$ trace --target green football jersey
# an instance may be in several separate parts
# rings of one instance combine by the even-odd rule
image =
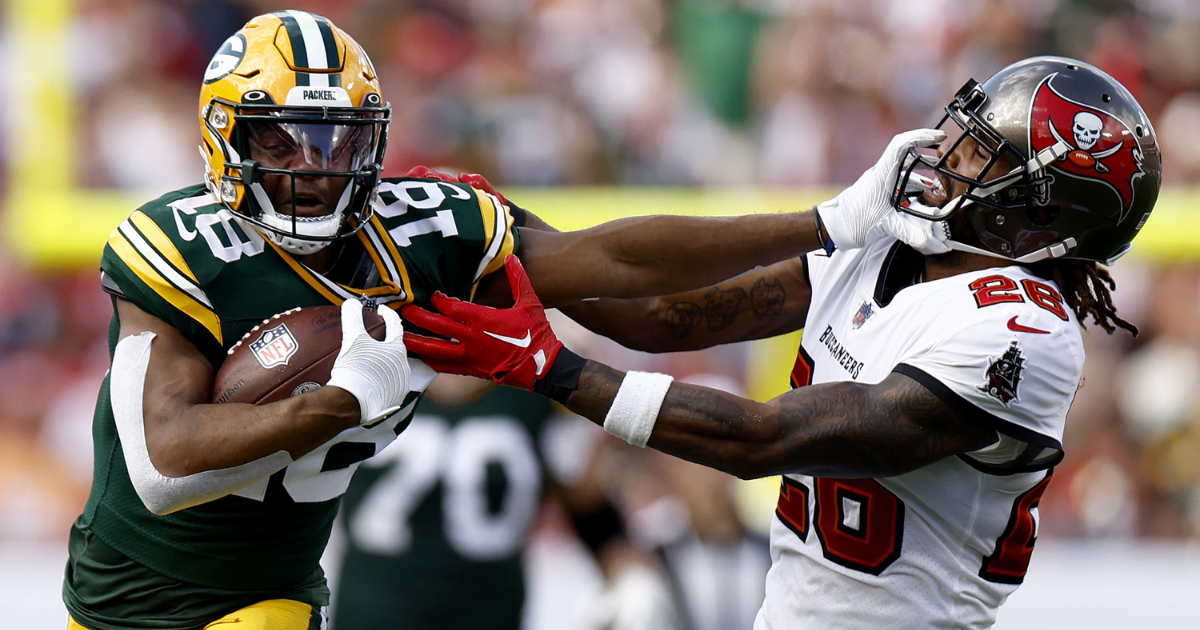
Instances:
[[[433,371],[413,359],[412,392],[401,411],[375,425],[347,430],[282,470],[228,496],[164,516],[149,513],[132,487],[113,416],[107,378],[102,386],[93,423],[95,466],[91,496],[73,529],[64,598],[73,617],[86,626],[102,630],[119,627],[191,628],[255,601],[285,596],[318,606],[327,604],[328,594],[319,564],[342,495],[358,465],[393,441],[408,424],[421,391],[433,379]],[[517,247],[516,231],[507,209],[494,198],[463,184],[392,178],[381,184],[374,216],[343,251],[354,251],[356,285],[340,284],[310,270],[226,210],[202,185],[179,190],[143,206],[111,233],[100,264],[105,289],[175,326],[218,367],[228,348],[262,320],[292,307],[337,304],[362,295],[394,309],[411,302],[426,305],[434,290],[469,300],[481,278],[503,267],[503,258]],[[115,313],[110,329],[110,351],[115,348],[119,326]],[[128,584],[142,585],[141,597],[122,597]]]
[[[520,557],[542,494],[545,466],[540,446],[543,427],[556,413],[549,399],[511,388],[497,387],[462,405],[449,404],[432,397],[425,400],[405,435],[360,468],[345,496],[341,521],[345,526],[345,551],[331,613],[333,630],[370,630],[401,625],[407,630],[519,630],[525,590]]]

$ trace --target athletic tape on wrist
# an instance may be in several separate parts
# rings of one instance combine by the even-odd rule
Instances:
[[[562,405],[566,405],[567,400],[577,388],[586,359],[572,352],[564,346],[559,351],[545,377],[534,381],[533,391],[549,398]]]
[[[661,407],[673,379],[670,375],[663,374],[631,371],[626,374],[605,419],[603,427],[605,431],[639,447],[645,447],[651,434]]]

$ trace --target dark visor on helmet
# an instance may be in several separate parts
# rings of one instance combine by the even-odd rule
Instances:
[[[254,224],[277,231],[279,227],[260,223],[267,208],[290,220],[291,226],[288,236],[308,240],[332,240],[346,236],[360,229],[371,216],[370,198],[381,176],[381,164],[386,142],[386,128],[390,120],[390,107],[313,107],[235,104],[222,102],[234,110],[235,129],[232,142],[239,156],[230,156],[225,164],[234,178],[238,179],[248,188],[246,212],[241,212]],[[321,218],[298,213],[297,181],[310,178],[329,178],[339,181],[337,199],[325,199],[328,206],[323,216],[336,212],[343,212],[344,227],[331,236],[321,237],[300,233],[296,225]],[[290,202],[274,203],[266,196],[261,187],[269,176],[285,177],[281,184],[290,190]]]
[[[369,127],[361,125],[347,125],[322,122],[313,123],[246,121],[245,131],[247,136],[249,157],[265,168],[284,168],[303,171],[338,172],[356,171],[370,161],[374,135]]]

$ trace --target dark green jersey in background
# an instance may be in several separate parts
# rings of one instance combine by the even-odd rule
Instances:
[[[370,630],[401,627],[407,630],[519,630],[526,589],[520,559],[542,494],[545,467],[542,453],[543,429],[556,413],[549,399],[513,388],[491,386],[485,391],[459,401],[433,395],[426,397],[405,435],[360,468],[345,496],[341,521],[345,527],[345,553],[332,607],[332,630]]]

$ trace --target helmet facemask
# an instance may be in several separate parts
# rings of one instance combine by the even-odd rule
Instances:
[[[1061,255],[1074,244],[1060,243],[1030,252],[1014,253],[1008,242],[1001,239],[985,243],[989,228],[988,219],[1002,226],[1005,217],[1020,213],[1025,224],[1047,225],[1057,217],[1058,208],[1048,204],[1048,187],[1053,180],[1044,167],[1066,151],[1055,146],[1030,159],[1011,141],[995,129],[980,112],[989,97],[975,80],[969,80],[946,107],[937,127],[947,134],[947,139],[930,149],[911,149],[893,192],[893,204],[899,210],[930,221],[948,221],[951,227],[950,247],[955,250],[972,252],[1026,263]],[[955,171],[949,164],[951,157],[958,152],[967,138],[973,140],[977,150],[987,155],[986,163],[975,173],[966,174]],[[965,191],[938,207],[927,206],[921,197],[928,188],[917,182],[931,182],[948,193],[955,182],[966,185]]]
[[[212,107],[231,110],[233,127],[229,144],[221,143],[226,152],[224,165],[226,172],[218,195],[229,208],[260,229],[275,243],[292,254],[305,255],[318,251],[333,241],[356,233],[371,218],[373,211],[371,203],[380,180],[390,110],[386,107],[320,107],[239,104],[217,99]],[[242,203],[235,209],[229,205],[237,199],[237,184],[243,188]],[[210,120],[206,120],[214,137],[219,137]]]

